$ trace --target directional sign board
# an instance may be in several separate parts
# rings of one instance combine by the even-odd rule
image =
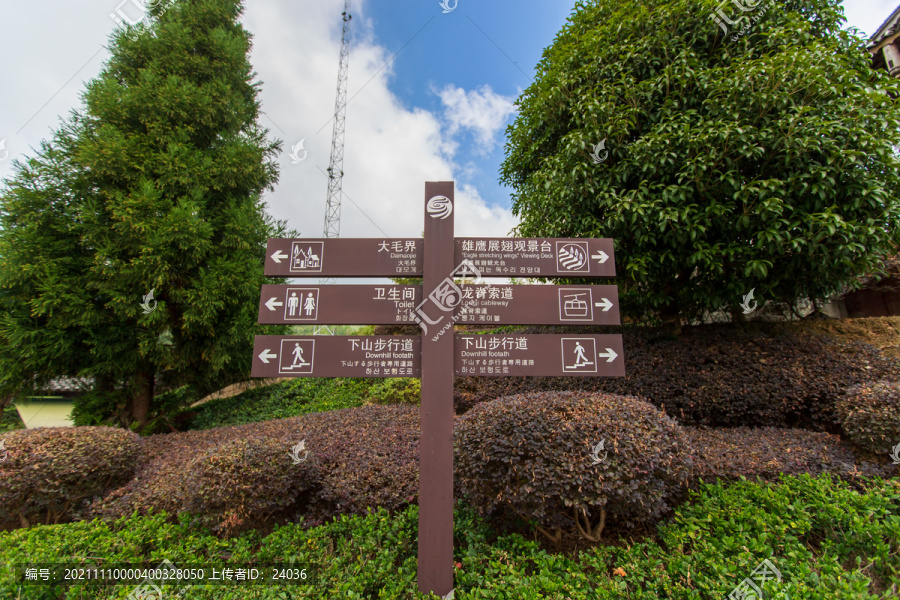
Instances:
[[[255,341],[251,377],[420,377],[421,336],[256,336]]]
[[[617,334],[591,335],[574,334],[506,335],[467,335],[457,334],[455,338],[455,375],[462,376],[625,376],[622,336]]]
[[[366,325],[389,324],[414,324],[413,312],[421,300],[421,285],[309,285],[263,285],[259,309],[259,324],[347,324]]]
[[[557,286],[545,285],[478,285],[458,285],[459,304],[451,314],[458,324],[533,324],[616,325],[620,324],[617,286],[604,285]],[[259,324],[416,324],[415,311],[421,300],[421,286],[413,285],[263,285],[259,308]]]
[[[603,285],[559,286],[545,285],[460,285],[462,301],[455,313],[458,317],[456,322],[462,324],[559,324],[582,325],[619,325],[620,318],[617,286]]]
[[[423,239],[348,238],[312,239],[268,239],[264,270],[265,276],[308,277],[410,277],[422,275]]]
[[[615,276],[613,240],[565,238],[454,238],[455,189],[453,181],[425,183],[424,238],[268,239],[264,275],[291,278],[372,277],[422,277],[422,285],[264,285],[259,306],[260,324],[419,324],[421,336],[256,336],[251,377],[417,377],[421,379],[419,458],[419,519],[417,577],[419,591],[449,597],[453,589],[453,376],[625,376],[622,335],[564,334],[521,335],[509,334],[453,335],[453,324],[498,325],[620,325],[618,288],[606,285],[528,285],[458,284],[467,277],[557,277],[577,279]]]
[[[546,276],[579,277],[606,277],[615,276],[613,240],[609,238],[582,239],[574,238],[455,238],[455,259],[457,264],[466,259],[471,260],[483,276],[498,277],[542,277]]]

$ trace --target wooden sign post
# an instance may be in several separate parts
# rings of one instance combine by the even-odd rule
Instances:
[[[622,335],[483,335],[454,334],[453,324],[507,325],[516,324],[620,325],[618,288],[606,285],[481,285],[481,277],[606,277],[615,275],[613,239],[542,238],[454,238],[454,182],[426,182],[424,239],[268,239],[264,274],[269,276],[304,277],[423,277],[423,285],[263,285],[259,308],[259,324],[420,324],[422,336],[256,336],[252,377],[421,377],[419,483],[418,589],[452,599],[453,585],[453,376],[625,376]],[[471,276],[477,277],[476,285],[456,283]]]
[[[453,417],[454,337],[452,329],[452,311],[462,302],[451,278],[454,268],[453,256],[454,232],[454,184],[450,182],[426,182],[423,277],[423,301],[430,306],[423,307],[424,318],[442,317],[436,325],[444,335],[422,335],[421,421],[419,484],[418,586],[423,593],[432,591],[443,597],[453,591]]]

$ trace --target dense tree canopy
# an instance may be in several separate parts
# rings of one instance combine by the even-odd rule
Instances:
[[[501,180],[513,188],[513,212],[521,218],[518,235],[614,237],[618,278],[624,314],[643,319],[684,320],[712,310],[736,309],[743,295],[755,288],[756,299],[792,305],[802,299],[822,300],[876,265],[900,243],[897,145],[900,140],[899,85],[872,67],[863,41],[841,28],[843,11],[836,0],[792,0],[778,5],[735,1],[718,5],[708,0],[596,0],[580,3],[539,64],[535,81],[518,99],[519,115],[509,130]]]
[[[33,158],[17,164],[14,175],[0,190],[0,355],[0,393],[22,393],[58,375],[81,376],[96,382],[84,402],[107,414],[117,404],[126,422],[146,422],[158,380],[170,387],[189,383],[199,394],[249,376],[253,334],[262,332],[255,322],[261,284],[275,282],[262,276],[266,238],[289,233],[265,213],[261,195],[278,180],[274,157],[280,148],[256,122],[259,114],[258,89],[248,58],[251,38],[238,21],[242,8],[238,0],[180,0],[153,6],[150,23],[116,33],[109,62],[83,95],[84,107],[71,116]]]

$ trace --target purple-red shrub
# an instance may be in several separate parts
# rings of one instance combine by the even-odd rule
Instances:
[[[674,338],[657,329],[625,327],[609,328],[523,327],[521,333],[622,333],[626,376],[609,378],[570,377],[456,377],[454,403],[457,414],[463,414],[477,404],[507,395],[546,391],[580,390],[644,397],[684,425],[802,427],[835,433],[835,404],[847,388],[865,381],[880,379],[900,381],[900,362],[867,344],[844,342],[826,336],[801,333],[784,324],[752,324],[743,328],[732,325],[709,325],[685,328],[681,336]]]
[[[849,388],[838,401],[836,407],[837,418],[848,438],[861,447],[872,452],[886,454],[891,452],[900,442],[900,381],[866,382]]]
[[[536,522],[546,531],[576,525],[585,538],[597,540],[608,517],[629,526],[658,519],[670,508],[670,499],[682,491],[691,474],[691,448],[679,425],[657,408],[639,398],[587,392],[547,392],[505,397],[478,405],[457,420],[455,458],[460,489],[472,504],[487,514],[504,505],[523,518]],[[601,441],[605,448],[596,451]]]
[[[862,459],[852,445],[843,441],[836,435],[805,430],[768,427],[762,428],[712,428],[687,426],[683,428],[695,452],[696,471],[691,487],[695,487],[701,477],[706,482],[737,480],[741,475],[749,480],[777,481],[781,474],[789,475],[830,473],[852,484],[860,484],[865,476],[891,477],[893,467],[887,458],[878,462]]]
[[[0,463],[0,523],[18,522],[27,528],[33,519],[56,523],[63,519],[71,517],[85,501],[131,479],[140,462],[141,450],[140,437],[132,432],[112,427],[89,426],[85,427],[59,427],[12,431],[3,437],[7,458]]]
[[[418,500],[418,466],[419,408],[406,405],[370,405],[245,425],[146,437],[147,458],[132,481],[93,504],[93,515],[110,519],[137,512],[199,512],[228,532],[246,527],[259,527],[303,516],[306,524],[315,525],[337,514],[364,513],[370,508],[383,507],[394,511]],[[309,458],[296,466],[289,452],[303,439]],[[231,500],[228,495],[233,485],[242,487]],[[259,508],[256,518],[249,506]]]

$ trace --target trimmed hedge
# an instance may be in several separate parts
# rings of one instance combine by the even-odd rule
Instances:
[[[680,426],[661,411],[639,398],[580,392],[551,392],[506,397],[481,404],[457,421],[455,462],[461,490],[471,503],[489,514],[502,504],[524,519],[538,522],[542,533],[559,541],[562,528],[574,524],[584,538],[597,541],[608,517],[629,526],[658,519],[671,508],[670,499],[683,491],[692,471],[691,447]],[[600,452],[591,457],[592,450],[603,440],[605,458],[597,462]],[[552,536],[546,531],[549,527],[557,530]]]
[[[33,519],[42,518],[47,522],[56,523],[77,513],[83,502],[131,479],[140,462],[141,442],[139,435],[129,431],[111,427],[89,426],[85,427],[59,427],[12,431],[3,437],[7,457],[0,465],[0,523],[18,522],[26,528]]]
[[[868,476],[890,477],[897,472],[886,457],[875,462],[861,458],[854,447],[833,434],[794,429],[774,428],[712,428],[687,426],[683,428],[695,450],[696,478],[690,487],[697,488],[700,479],[706,482],[724,481],[729,482],[744,478],[751,480],[777,481],[782,475],[817,475],[828,473],[856,486],[861,486]]]
[[[731,325],[708,325],[684,328],[681,336],[673,338],[660,329],[623,327],[605,328],[532,327],[517,329],[522,333],[622,333],[627,376],[618,378],[484,377],[456,378],[454,403],[457,414],[463,414],[479,403],[507,395],[556,390],[578,390],[644,397],[683,424],[732,427],[743,426],[801,427],[837,433],[834,408],[838,399],[851,386],[874,379],[900,381],[900,360],[885,356],[871,345],[836,340],[827,336],[802,333],[785,324],[752,324],[742,328]]]
[[[896,445],[900,444],[900,382],[880,381],[861,384],[848,389],[836,404],[837,417],[849,439],[863,448],[876,453],[890,453]]]
[[[110,520],[133,513],[200,511],[208,518],[223,517],[216,522],[220,532],[228,534],[246,527],[264,528],[303,516],[307,525],[318,525],[338,514],[363,514],[375,506],[394,511],[416,501],[418,492],[419,407],[404,405],[373,405],[237,426],[146,437],[147,457],[133,481],[94,503],[91,514]],[[310,458],[297,466],[290,456],[291,448],[303,439]],[[234,500],[227,497],[231,485],[242,486]],[[301,494],[296,502],[284,496],[293,493]],[[263,511],[254,514],[251,505]]]
[[[228,535],[244,530],[252,523],[265,522],[271,518],[290,514],[309,501],[310,493],[321,485],[321,476],[316,466],[321,461],[321,457],[298,453],[299,463],[293,459],[290,452],[292,445],[289,440],[279,437],[275,438],[231,440],[210,448],[194,459],[187,466],[185,509],[192,513],[212,518],[214,529]]]

